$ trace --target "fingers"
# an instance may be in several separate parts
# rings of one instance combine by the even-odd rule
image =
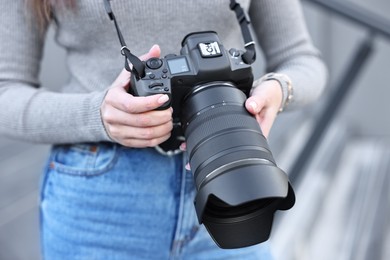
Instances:
[[[137,114],[130,114],[118,109],[114,108],[113,109],[109,109],[102,111],[102,116],[107,123],[114,125],[134,126],[143,127],[149,127],[161,125],[172,121],[172,109],[169,109],[161,111],[151,111],[143,113]]]
[[[104,125],[109,136],[115,141],[123,145],[133,147],[148,147],[155,146],[168,139],[173,128],[172,117],[172,109],[160,110],[153,110],[165,102],[167,95],[160,95],[144,97],[134,97],[128,94],[124,95],[122,94],[116,95],[114,88],[107,95],[101,108],[101,114]]]
[[[180,144],[179,149],[182,151],[186,151],[187,150],[187,146],[186,142],[184,142]]]
[[[267,138],[268,138],[270,131],[275,120],[277,115],[277,111],[276,113],[273,109],[265,109],[261,111],[261,113],[256,116],[256,118],[259,123],[264,136]]]
[[[265,137],[268,137],[269,133],[276,118],[279,109],[280,103],[280,99],[278,91],[280,91],[280,87],[267,84],[268,85],[259,86],[253,91],[252,96],[247,99],[245,103],[245,106],[248,112],[255,116]]]
[[[167,134],[167,135],[158,138],[150,139],[138,139],[130,138],[121,140],[120,144],[127,147],[140,148],[150,147],[154,147],[160,144],[169,139],[170,135],[171,134]]]
[[[140,148],[145,147],[152,147],[156,146],[165,141],[170,137],[173,126],[172,121],[168,122],[160,125],[148,127],[144,127],[130,126],[119,124],[110,124],[105,122],[105,127],[108,134],[112,140],[125,146],[130,147]]]
[[[128,143],[127,142],[123,143],[127,146],[129,146],[137,148],[150,147],[154,147],[164,142],[169,139],[170,135],[169,133],[168,135],[155,139],[146,140],[142,140],[130,139]]]
[[[159,94],[150,96],[142,97],[135,97],[127,93],[125,89],[121,88],[115,88],[108,91],[104,101],[106,104],[110,105],[115,108],[127,113],[141,113],[157,109],[168,101],[169,97],[165,94]]]
[[[167,140],[170,136],[173,127],[172,118],[172,109],[160,110],[156,110],[169,100],[168,94],[160,94],[142,97],[136,97],[128,93],[126,89],[129,85],[131,75],[127,70],[123,69],[111,86],[107,92],[101,106],[101,115],[103,123],[109,137],[113,140],[125,146],[138,148],[155,146]],[[146,60],[155,57],[159,57],[161,53],[160,49],[158,45],[154,45],[148,52],[140,57],[141,60]]]
[[[106,112],[102,111],[103,122],[106,130],[111,139],[125,146],[141,148],[139,147],[153,147],[168,139],[171,133],[173,126],[171,112],[171,110],[159,111],[154,111],[144,114],[137,114],[135,115],[127,114],[119,110]]]
[[[249,98],[248,98],[245,104],[245,106],[248,111],[249,112],[254,115],[259,124],[264,136],[267,138],[277,115],[278,109],[277,107],[269,105],[262,97],[257,96],[253,96]]]
[[[247,99],[245,103],[245,108],[246,106],[247,111],[254,115],[256,115],[261,112],[265,105],[265,100],[264,102],[263,98],[256,96],[252,96]]]

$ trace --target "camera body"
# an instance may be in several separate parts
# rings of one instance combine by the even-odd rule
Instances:
[[[180,112],[183,108],[183,103],[186,97],[204,84],[217,81],[222,82],[230,82],[247,95],[249,94],[253,81],[252,67],[244,62],[243,63],[242,56],[243,52],[235,49],[225,50],[217,34],[211,31],[190,33],[182,40],[182,48],[179,55],[169,54],[162,58],[152,58],[145,62],[145,66],[144,77],[138,80],[132,73],[130,93],[136,96],[147,96],[157,94],[167,94],[170,98],[168,102],[162,105],[159,109],[165,109],[171,106],[173,109],[173,118],[175,123],[180,122]]]

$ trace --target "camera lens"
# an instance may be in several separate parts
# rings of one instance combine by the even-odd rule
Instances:
[[[246,98],[245,94],[231,83],[223,82],[214,82],[195,87],[191,93],[184,98],[184,106],[181,118],[184,132],[187,142],[187,150],[197,190],[195,205],[199,221],[203,223],[216,243],[222,248],[238,248],[257,244],[268,239],[270,234],[274,214],[277,209],[288,209],[292,207],[295,201],[294,193],[288,181],[287,175],[277,167],[267,142],[255,118],[247,112],[244,105]]]

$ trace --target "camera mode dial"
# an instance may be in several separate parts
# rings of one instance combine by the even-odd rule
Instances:
[[[162,66],[163,62],[161,59],[157,58],[153,58],[149,59],[146,63],[147,67],[153,70],[159,69]]]

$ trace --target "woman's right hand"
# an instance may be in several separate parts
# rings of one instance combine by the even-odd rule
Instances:
[[[122,145],[129,147],[141,148],[148,147],[153,147],[165,141],[169,138],[173,126],[172,121],[172,108],[164,110],[154,110],[168,101],[168,96],[164,94],[159,94],[151,96],[141,97],[137,97],[127,93],[130,81],[130,73],[124,69],[110,87],[101,105],[101,114],[103,123],[110,138],[114,141]],[[150,58],[160,56],[160,46],[154,45],[147,54],[140,57],[141,60],[146,60]]]

